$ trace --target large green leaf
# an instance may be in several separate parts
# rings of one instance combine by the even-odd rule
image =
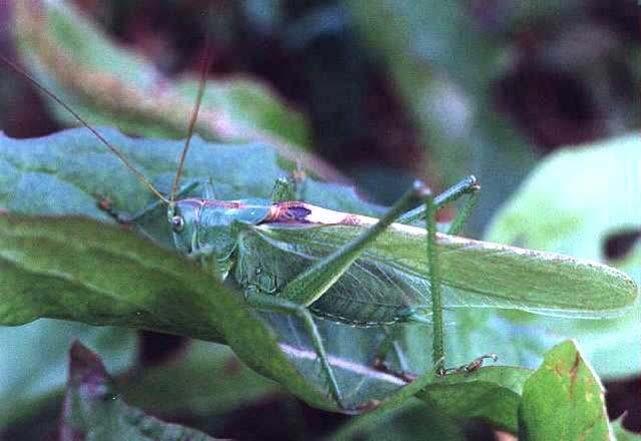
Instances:
[[[545,357],[543,364],[525,383],[522,402],[519,411],[519,438],[535,441],[540,440],[560,439],[569,441],[576,440],[613,440],[605,405],[602,386],[589,365],[585,362],[573,341],[566,341],[551,349]]]
[[[14,325],[23,324],[40,317],[59,318],[100,325],[115,325],[156,330],[215,341],[226,340],[240,357],[255,369],[274,378],[311,403],[324,407],[333,407],[322,393],[305,381],[279,350],[273,334],[247,307],[239,297],[221,286],[213,276],[177,256],[135,236],[131,232],[79,218],[29,218],[4,215],[0,217],[0,279],[0,323]]]
[[[517,413],[524,382],[531,373],[527,369],[499,367],[496,368],[483,368],[473,374],[456,374],[437,379],[425,387],[416,395],[422,402],[410,400],[392,405],[384,405],[377,409],[353,420],[332,435],[331,439],[342,440],[366,438],[380,440],[396,439],[457,440],[467,439],[462,428],[469,418],[483,419],[496,427],[516,433],[517,429]]]
[[[641,201],[637,196],[641,190],[641,137],[636,133],[592,145],[587,145],[579,148],[562,150],[546,158],[528,178],[517,192],[496,215],[485,237],[504,240],[508,243],[539,249],[549,249],[598,261],[604,259],[603,246],[608,235],[628,230],[641,229]]]
[[[265,368],[260,360],[275,348],[272,340],[255,342],[247,335],[248,329],[275,329],[281,346],[290,360],[315,388],[324,389],[323,381],[319,380],[314,355],[296,320],[270,315],[268,328],[259,321],[245,327],[228,317],[222,304],[229,302],[243,315],[248,312],[232,293],[226,294],[221,302],[210,278],[204,284],[209,291],[207,302],[216,305],[216,309],[200,308],[202,292],[176,300],[145,291],[167,277],[191,278],[190,273],[157,276],[156,271],[172,269],[169,259],[152,272],[145,264],[146,254],[137,256],[136,247],[142,246],[130,234],[75,220],[73,224],[85,232],[74,231],[69,222],[33,222],[35,229],[21,228],[33,243],[14,243],[22,252],[39,253],[35,262],[68,266],[74,271],[101,268],[101,282],[112,287],[127,286],[132,292],[117,291],[119,301],[104,298],[114,293],[90,292],[96,302],[82,311],[70,296],[64,304],[51,292],[49,311],[22,309],[22,321],[45,315],[101,324],[113,323],[154,329],[213,340],[226,339],[245,361],[317,405],[320,400],[306,396],[306,382],[291,386],[289,380],[302,380],[297,375],[289,378],[279,370],[280,362],[275,357]],[[0,195],[0,207],[13,212],[32,214],[78,214],[103,220],[112,220],[96,206],[103,197],[109,199],[115,210],[135,214],[154,200],[142,185],[85,130],[70,130],[53,136],[31,140],[0,139],[0,154],[4,193]],[[448,269],[446,283],[454,289],[468,290],[472,297],[460,296],[458,306],[501,306],[500,302],[487,301],[497,288],[507,307],[518,307],[531,301],[538,307],[608,309],[623,306],[635,295],[629,282],[619,274],[601,267],[542,254],[530,253],[441,235],[443,265]],[[185,168],[186,181],[212,182],[219,198],[232,199],[250,196],[268,196],[273,180],[286,173],[278,167],[276,154],[268,146],[207,144],[196,138]],[[381,400],[405,384],[394,376],[381,374],[370,367],[382,335],[380,328],[358,329],[320,320],[319,325],[342,385],[355,408],[372,399]],[[173,176],[174,160],[183,145],[179,142],[131,139],[112,130],[100,129],[147,176],[162,190],[167,189]],[[484,336],[483,347],[495,352],[506,343],[495,339],[511,327],[509,323],[497,327],[495,323],[461,308],[454,315],[457,328],[448,341],[452,360],[463,363],[479,355],[478,335]],[[419,236],[389,233],[370,251],[400,265],[415,275],[424,271],[424,233],[413,229]],[[303,198],[325,207],[376,214],[381,208],[360,202],[351,189],[309,180],[303,184]],[[431,364],[427,351],[430,334],[429,327],[409,326],[400,353],[412,361],[409,366],[411,372],[424,372]],[[337,246],[354,234],[354,230],[331,228],[296,230],[289,232],[300,236],[286,239],[301,244],[314,240]],[[559,278],[564,288],[588,292],[596,289],[591,282],[619,287],[619,293],[613,291],[587,303],[559,295],[547,282],[550,275]],[[159,243],[170,244],[163,212],[150,214],[140,226]],[[521,362],[520,352],[531,350],[540,353],[540,345],[533,349],[525,336],[524,344],[512,345],[507,362]],[[45,275],[21,274],[14,282],[37,286]],[[84,267],[78,267],[74,261],[54,258],[54,251],[68,257],[86,251]],[[137,316],[132,300],[137,300],[155,313]],[[34,244],[44,236],[56,241],[51,249]],[[79,240],[77,234],[90,238],[96,249],[84,248],[86,239]],[[133,252],[139,265],[132,269],[127,253]],[[143,248],[153,261],[158,260],[153,248]],[[573,282],[564,276],[562,269],[573,275]],[[264,343],[264,354],[254,349]],[[147,277],[155,279],[150,285],[144,282]],[[80,298],[88,298],[79,290],[75,290]],[[123,262],[112,261],[122,255]],[[105,275],[103,267],[113,271]],[[133,277],[136,283],[123,281]],[[19,297],[23,303],[30,299]]]
[[[496,427],[516,433],[517,429],[517,414],[524,382],[531,373],[528,369],[502,368],[483,368],[474,375],[458,374],[442,378],[429,385],[416,395],[423,403],[412,400],[392,409],[377,410],[353,420],[339,431],[332,435],[332,439],[341,440],[366,438],[383,440],[394,439],[460,440],[467,439],[461,429],[469,418],[483,419]]]
[[[565,150],[551,156],[542,163],[511,199],[496,215],[485,237],[490,240],[537,249],[553,251],[598,261],[604,261],[626,272],[639,283],[641,279],[641,241],[634,244],[617,260],[607,261],[604,251],[608,239],[619,234],[641,230],[641,201],[638,196],[641,192],[641,139],[635,134],[574,150]],[[552,336],[572,335],[579,340],[584,352],[601,375],[610,376],[630,375],[640,370],[641,350],[636,343],[641,339],[641,306],[638,306],[620,319],[595,322],[578,322],[546,319],[545,323],[533,318],[528,319],[530,325],[546,330]],[[621,347],[629,348],[622,352]]]
[[[17,140],[0,133],[0,207],[10,211],[28,214],[78,214],[105,221],[111,219],[96,203],[103,198],[110,200],[114,210],[132,214],[143,209],[156,200],[133,174],[86,129],[71,129],[49,136],[26,140]],[[255,197],[269,198],[276,179],[288,176],[289,170],[282,167],[277,153],[270,144],[257,143],[222,144],[205,142],[196,135],[192,141],[183,176],[183,183],[195,181],[201,183],[212,182],[218,199],[232,199]],[[127,159],[162,191],[168,193],[176,171],[178,157],[184,142],[128,137],[114,129],[98,127],[98,131],[122,152]],[[302,196],[306,200],[324,207],[368,214],[381,213],[381,207],[366,203],[357,197],[353,189],[349,187],[306,179],[302,185]],[[149,221],[165,226],[164,210],[158,217],[151,215]],[[161,241],[163,233],[168,239],[168,233],[164,228],[154,237]],[[202,189],[196,189],[196,194],[202,194]]]
[[[457,374],[446,377],[428,386],[422,391],[417,396],[434,407],[440,409],[451,418],[461,421],[473,418],[483,419],[491,423],[495,427],[515,433],[518,429],[517,415],[524,383],[531,374],[530,370],[520,368],[498,367],[489,367],[481,369],[473,375],[465,374]]]

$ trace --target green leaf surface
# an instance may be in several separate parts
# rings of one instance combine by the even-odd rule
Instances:
[[[276,384],[258,375],[239,361],[227,346],[196,340],[189,344],[186,354],[161,365],[149,367],[138,375],[127,377],[118,385],[128,404],[143,408],[154,414],[188,414],[194,416],[209,417],[222,414],[263,399],[268,395],[276,393],[279,389]]]
[[[154,417],[147,415],[139,409],[127,405],[113,388],[112,381],[98,356],[76,341],[70,350],[69,375],[59,434],[61,441],[72,441],[80,439],[89,439],[97,441],[119,440],[144,441],[176,441],[189,439],[195,441],[212,441],[216,439],[201,432],[176,424],[166,423]]]
[[[132,51],[116,46],[104,33],[66,2],[19,2],[14,9],[13,30],[19,50],[29,69],[42,84],[93,125],[109,125],[146,137],[173,138],[185,136],[199,86],[194,78],[168,79],[151,63]],[[304,118],[280,101],[269,87],[254,79],[230,78],[223,80],[208,80],[195,131],[205,138],[227,141],[253,141],[270,143],[289,159],[326,178],[338,178],[338,174],[331,166],[304,151],[309,144],[309,129]],[[52,103],[56,116],[67,124],[78,125],[78,121],[57,104]]]
[[[66,354],[72,340],[79,339],[96,348],[104,354],[108,368],[112,371],[119,373],[133,365],[136,349],[136,338],[133,332],[124,328],[96,327],[57,320],[42,319],[20,327],[8,327],[0,326],[0,361],[0,430],[9,425],[28,418],[38,411],[51,399],[60,398],[66,379],[68,362]]]
[[[637,196],[641,191],[641,137],[636,133],[601,143],[563,150],[546,158],[528,178],[517,192],[496,215],[486,234],[487,238],[530,248],[552,250],[597,261],[604,260],[603,247],[607,235],[626,230],[641,229],[641,201]]]
[[[381,441],[411,441],[419,439],[429,441],[464,441],[468,439],[458,421],[454,420],[423,402],[411,400],[396,408],[381,413],[375,411],[352,420],[338,431],[326,439],[334,441],[347,441],[363,439]]]
[[[0,323],[14,325],[26,323],[40,317],[60,318],[98,325],[114,325],[155,330],[213,341],[226,341],[243,360],[255,369],[275,379],[312,404],[323,407],[332,407],[323,394],[305,381],[279,350],[272,332],[251,312],[240,298],[220,285],[214,277],[176,255],[139,238],[131,232],[79,218],[32,218],[3,215],[0,219],[0,287]]]
[[[469,418],[483,419],[495,427],[513,432],[517,432],[517,415],[523,384],[531,373],[528,369],[501,367],[481,369],[471,374],[454,374],[438,379],[424,388],[416,396],[422,400],[420,404],[412,400],[399,403],[395,406],[386,405],[356,419],[331,436],[333,440],[362,439],[360,438],[383,440],[402,439],[457,440],[467,439],[461,429]]]
[[[597,144],[559,152],[547,158],[523,184],[508,203],[497,213],[485,237],[489,240],[537,249],[559,252],[582,258],[605,262],[628,273],[637,283],[641,283],[641,241],[637,240],[618,260],[607,260],[604,251],[607,240],[614,235],[628,232],[641,231],[641,200],[637,195],[641,194],[641,138],[634,134]],[[635,374],[640,370],[641,348],[636,344],[641,338],[641,307],[638,303],[633,310],[618,319],[595,322],[580,322],[564,320],[547,320],[543,322],[532,317],[525,319],[533,326],[539,326],[558,340],[559,336],[571,335],[578,339],[584,352],[601,375],[608,377]]]
[[[449,287],[449,305],[458,307],[454,312],[456,327],[449,341],[451,360],[464,363],[487,351],[509,353],[504,362],[523,362],[523,352],[541,353],[540,344],[531,344],[532,337],[524,334],[525,349],[501,337],[512,326],[505,322],[500,326],[477,313],[469,313],[468,307],[500,307],[519,308],[525,305],[546,313],[548,309],[579,309],[599,315],[629,302],[632,293],[628,280],[604,268],[558,257],[521,251],[448,236],[440,236],[443,264],[448,270],[445,282]],[[0,207],[12,212],[36,215],[75,214],[112,221],[98,206],[98,201],[108,199],[116,212],[136,213],[153,201],[153,196],[85,130],[69,130],[52,136],[30,140],[0,139],[0,161],[6,192],[0,194]],[[51,301],[59,310],[46,312],[50,316],[73,318],[84,322],[149,328],[217,341],[232,335],[252,340],[246,331],[236,332],[241,323],[234,323],[216,297],[206,301],[217,306],[211,312],[200,304],[202,293],[164,305],[168,298],[119,292],[119,303],[94,290],[92,295],[100,298],[82,311],[59,302],[54,295]],[[238,145],[207,144],[196,137],[185,168],[185,182],[212,182],[218,198],[268,197],[274,180],[287,174],[278,165],[278,156],[267,146],[254,144]],[[371,368],[372,359],[381,336],[381,329],[358,329],[320,320],[321,332],[350,402],[357,407],[370,400],[382,400],[405,384],[394,377],[382,375]],[[128,260],[119,263],[115,257],[108,258],[112,275],[103,274],[103,283],[139,288],[147,277],[154,277],[153,287],[166,282],[145,266],[146,255],[136,256],[140,267],[131,267],[127,256],[138,243],[129,244],[132,235],[82,224],[97,249],[83,248],[88,244],[78,238],[71,226],[57,238],[47,233],[47,228],[63,228],[66,222],[40,224],[41,236],[57,240],[47,258],[54,262],[55,252],[72,257],[80,248],[87,251],[85,270],[90,266],[102,268],[103,248]],[[174,175],[174,159],[182,147],[180,142],[131,139],[111,129],[99,129],[147,176],[164,192]],[[424,232],[419,229],[409,229],[416,234],[389,232],[366,255],[408,272],[425,293]],[[269,326],[251,325],[263,330],[273,328],[288,358],[314,387],[323,389],[309,345],[295,320],[279,316],[269,319]],[[381,208],[359,201],[352,189],[307,179],[303,184],[303,199],[325,207],[370,214],[378,214]],[[287,240],[302,246],[314,242],[339,245],[357,233],[355,229],[328,227],[288,231]],[[431,362],[425,350],[430,334],[429,326],[407,326],[413,336],[400,351],[405,357],[418,359],[410,364],[410,372],[424,372]],[[170,245],[164,213],[160,210],[141,222],[142,229],[157,242]],[[261,343],[251,342],[233,347],[251,367],[261,366],[261,354],[253,348]],[[593,283],[617,287],[620,293],[598,290],[605,295],[591,297],[588,303],[584,296],[596,289]],[[139,319],[132,304],[141,295],[144,300],[141,305],[154,311]],[[574,296],[562,297],[548,281],[552,275]],[[25,274],[24,285],[43,283],[43,275]],[[274,379],[285,377],[275,361],[267,375]],[[48,251],[38,243],[29,252]],[[268,353],[275,348],[271,340],[264,349]],[[28,320],[44,313],[31,310]],[[168,260],[159,268],[170,271],[171,265]],[[307,385],[289,386],[286,379],[284,385],[291,390]],[[112,316],[118,308],[129,313]],[[269,233],[282,234],[284,230],[270,229]],[[136,283],[125,281],[126,277],[134,277]],[[98,231],[93,238],[91,227]],[[76,271],[75,263],[67,262]]]
[[[567,341],[552,348],[546,355],[542,366],[526,381],[523,391],[523,397],[519,411],[519,438],[531,441],[557,439],[571,441],[610,440],[614,439],[610,428],[605,405],[602,385],[589,364],[587,364],[572,341]]]
[[[86,129],[70,129],[45,137],[22,140],[0,135],[0,207],[13,212],[38,215],[68,215],[77,214],[105,221],[112,220],[97,204],[103,199],[108,200],[115,211],[130,214],[139,212],[155,201],[154,197],[119,160]],[[195,136],[191,143],[183,174],[183,184],[190,182],[204,183],[211,181],[218,199],[269,198],[276,179],[289,176],[290,170],[283,168],[278,154],[271,145],[262,143],[244,143],[232,144],[208,143]],[[162,191],[168,193],[176,171],[178,157],[184,145],[182,141],[160,140],[128,137],[111,128],[97,127],[98,131],[122,152],[124,156]],[[305,200],[325,207],[368,214],[380,214],[383,208],[360,200],[352,187],[320,182],[309,178],[302,183],[302,195]],[[145,220],[160,231],[150,233],[157,240],[168,237],[164,210],[160,210]],[[199,187],[193,194],[198,197],[203,194]]]
[[[482,419],[490,423],[496,428],[516,433],[518,429],[517,415],[522,393],[523,385],[532,372],[528,369],[505,367],[486,367],[469,374],[455,374],[449,375],[428,386],[416,396],[446,413],[450,418],[459,420],[463,423],[466,419],[477,418]]]

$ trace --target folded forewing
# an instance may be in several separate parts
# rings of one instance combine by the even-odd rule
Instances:
[[[518,309],[546,315],[595,318],[617,315],[636,300],[638,289],[634,282],[622,272],[601,264],[552,253],[541,252],[441,234],[437,238],[445,307],[475,307]],[[429,305],[428,264],[426,254],[425,231],[421,228],[395,224],[370,245],[356,264],[357,270],[350,270],[337,290],[345,289],[341,296],[353,296],[366,302],[373,297],[380,303],[399,296],[409,296],[416,305]],[[363,232],[363,226],[333,225],[290,225],[264,224],[253,228],[257,235],[275,247],[291,253],[299,253],[311,258],[326,255]]]

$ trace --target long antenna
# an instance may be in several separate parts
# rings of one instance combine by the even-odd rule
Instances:
[[[201,67],[201,74],[197,96],[195,105],[191,115],[185,145],[180,156],[177,170],[170,195],[170,203],[174,202],[178,189],[180,179],[191,140],[193,136],[194,130],[205,89],[207,76],[211,61],[211,50],[212,50],[210,37],[207,34],[206,41],[205,51]]]
[[[136,175],[141,182],[153,193],[164,202],[168,204],[171,201],[164,197],[143,174],[130,163],[122,152],[112,145],[95,129],[91,126],[78,114],[69,106],[65,103],[52,92],[47,89],[33,78],[24,70],[4,55],[0,54],[0,59],[17,73],[25,78],[37,88],[48,96],[70,113],[73,117],[96,136],[112,153],[116,155],[127,168]]]

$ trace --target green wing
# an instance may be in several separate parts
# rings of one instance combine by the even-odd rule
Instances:
[[[372,326],[397,322],[407,316],[413,306],[430,306],[429,287],[423,276],[409,274],[379,259],[361,258],[355,262],[343,276],[319,299],[309,308],[317,315],[344,323],[362,326]],[[240,285],[252,289],[258,289],[264,293],[275,294],[297,275],[301,273],[318,259],[334,250],[336,246],[311,246],[288,240],[287,236],[279,236],[272,233],[280,232],[281,228],[272,229],[250,226],[240,236],[238,242],[238,258],[235,270],[235,276]],[[292,228],[284,228],[282,232],[291,232]],[[311,231],[307,227],[303,231]]]
[[[547,253],[439,234],[438,243],[445,308],[459,307],[517,309],[548,315],[593,318],[615,316],[637,299],[638,289],[634,282],[624,273],[604,265],[557,254]],[[426,255],[425,231],[419,228],[395,224],[373,243],[332,289],[312,306],[316,313],[341,317],[356,324],[394,322],[410,308],[430,306],[428,266]],[[247,229],[239,243],[240,250],[237,277],[253,284],[258,278],[249,274],[260,266],[265,290],[274,292],[315,260],[329,253],[363,232],[362,226],[296,225],[264,224]]]

